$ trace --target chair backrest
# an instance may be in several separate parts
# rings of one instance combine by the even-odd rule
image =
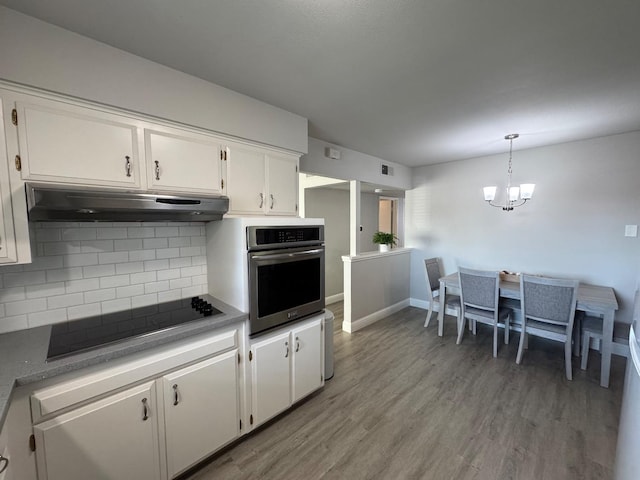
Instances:
[[[428,300],[433,300],[433,291],[439,290],[439,280],[442,276],[439,262],[437,258],[424,259],[428,294]]]
[[[524,317],[557,325],[573,326],[576,307],[579,282],[575,280],[540,277],[522,274],[520,278],[521,305]]]
[[[476,270],[459,267],[459,274],[461,301],[465,306],[478,308],[490,311],[497,311],[499,300],[499,272],[495,271],[490,271]]]

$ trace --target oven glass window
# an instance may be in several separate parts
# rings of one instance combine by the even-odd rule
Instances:
[[[258,266],[258,317],[261,318],[278,312],[285,311],[304,304],[319,300],[320,296],[321,266],[321,258],[313,258],[298,261],[262,266]]]

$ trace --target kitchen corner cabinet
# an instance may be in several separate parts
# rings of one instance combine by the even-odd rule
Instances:
[[[226,193],[222,166],[225,152],[221,149],[221,142],[216,137],[167,129],[160,131],[146,129],[145,134],[145,139],[147,174],[149,190],[175,192],[190,192],[204,194],[220,195]]]
[[[236,143],[227,143],[227,161],[228,195],[230,199],[230,214],[290,215],[297,216],[298,208],[297,203],[298,187],[298,157],[291,154],[273,152],[248,145]]]
[[[135,121],[126,117],[33,96],[23,97],[18,95],[12,120],[16,120],[19,145],[20,166],[23,180],[133,188],[137,189],[142,186],[139,172],[140,162],[140,147],[138,127]]]
[[[254,426],[260,425],[319,388],[324,384],[322,315],[291,329],[278,332],[252,343],[250,352],[252,401],[252,418]]]
[[[239,409],[237,360],[239,351],[234,350],[166,375],[162,379],[162,388],[164,401],[166,450],[169,478],[176,476],[239,436]]]
[[[34,427],[34,433],[38,447],[36,451],[39,480],[63,480],[99,478],[106,480],[155,480],[160,478],[160,467],[158,441],[158,413],[155,398],[155,386],[153,382],[148,382],[71,411]]]

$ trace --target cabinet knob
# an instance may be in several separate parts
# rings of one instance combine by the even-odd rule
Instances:
[[[298,352],[300,348],[299,336],[298,338],[296,335],[296,347],[295,352]]]
[[[3,456],[4,455],[0,455],[0,474],[4,473],[4,472],[7,468],[9,464],[9,460],[8,458]]]
[[[142,420],[145,421],[149,418],[148,413],[148,407],[147,403],[148,401],[146,397],[142,399],[143,409],[143,415]]]
[[[125,156],[125,172],[127,177],[131,177],[131,163],[130,158],[129,156]]]
[[[271,211],[274,207],[274,195],[272,194],[270,194],[271,203],[270,207]]]
[[[264,202],[264,194],[262,193],[258,194],[260,195],[260,201],[259,208],[263,208]]]
[[[159,161],[156,160],[154,163],[155,163],[155,179],[159,181],[160,179],[160,170]]]
[[[287,341],[286,340],[285,345],[286,349],[285,358],[288,358],[289,354],[289,342]]]

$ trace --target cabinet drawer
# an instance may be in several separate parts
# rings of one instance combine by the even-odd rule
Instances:
[[[77,377],[71,380],[35,391],[31,397],[32,420],[36,424],[44,418],[57,413],[71,406],[122,388],[145,379],[207,357],[238,347],[238,336],[237,329],[211,335],[197,337],[178,346],[166,348],[139,359],[104,368],[99,371]]]

